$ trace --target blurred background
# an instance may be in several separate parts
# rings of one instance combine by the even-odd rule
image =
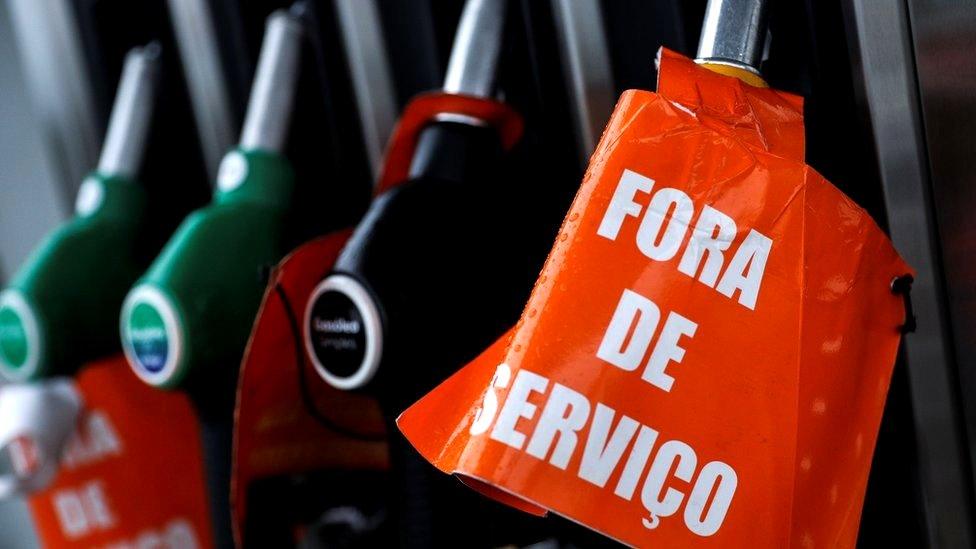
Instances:
[[[973,505],[976,432],[976,243],[976,93],[976,3],[957,0],[786,0],[771,5],[769,53],[763,71],[771,85],[806,97],[807,161],[872,214],[919,275],[912,294],[919,327],[903,347],[888,400],[862,520],[862,546],[971,546],[974,541]],[[44,235],[71,215],[78,187],[97,162],[126,51],[154,40],[162,46],[164,87],[143,170],[146,185],[175,202],[202,203],[210,191],[221,157],[238,139],[267,14],[292,3],[280,0],[3,0],[0,4],[0,284],[8,279]],[[310,53],[304,56],[287,154],[295,166],[304,222],[292,228],[294,243],[325,231],[331,223],[352,223],[363,211],[396,115],[415,93],[440,87],[462,2],[458,0],[313,0],[306,3],[315,22]],[[512,0],[517,24],[502,59],[504,96],[526,117],[528,150],[558,167],[554,177],[531,191],[564,212],[619,93],[630,88],[655,88],[654,55],[660,45],[694,56],[706,0]],[[26,509],[19,501],[0,502],[0,546],[33,547],[36,541]],[[339,179],[356,183],[342,186],[322,184]]]

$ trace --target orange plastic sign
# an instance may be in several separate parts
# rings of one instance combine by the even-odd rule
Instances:
[[[905,314],[901,297],[891,293],[892,278],[911,272],[870,216],[803,162],[802,102],[797,97],[715,74],[670,51],[661,50],[659,92],[627,91],[621,98],[518,325],[490,349],[404,413],[399,428],[429,461],[488,494],[530,512],[553,511],[631,545],[666,547],[853,547],[873,450]]]
[[[205,548],[213,546],[203,468],[202,450],[197,419],[189,401],[183,394],[155,390],[133,376],[124,358],[120,356],[89,365],[78,374],[76,384],[85,404],[76,433],[68,443],[59,471],[52,485],[30,497],[29,503],[42,546],[63,548],[194,547]]]
[[[328,469],[351,469],[384,470],[388,465],[383,419],[377,403],[369,397],[338,390],[321,381],[307,357],[299,325],[304,305],[315,286],[329,271],[350,233],[346,231],[314,240],[300,247],[283,260],[273,272],[245,354],[239,381],[235,425],[231,494],[235,539],[243,546],[248,500],[248,486],[257,479]]]

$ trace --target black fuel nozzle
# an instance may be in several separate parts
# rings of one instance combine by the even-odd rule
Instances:
[[[495,228],[492,205],[498,195],[492,185],[500,176],[506,154],[498,130],[483,119],[446,111],[434,117],[419,133],[406,180],[376,198],[335,265],[334,272],[321,283],[307,305],[305,317],[305,344],[322,379],[336,387],[349,390],[365,388],[380,395],[390,413],[397,413],[456,368],[483,338],[469,335],[485,332],[483,319],[499,317],[488,299],[497,288],[465,288],[472,274],[484,275],[503,268],[500,259],[504,254]],[[506,0],[468,0],[457,30],[444,85],[445,93],[487,99],[493,95],[506,14]],[[436,342],[433,346],[421,344],[425,340]],[[500,279],[498,289],[506,287]]]

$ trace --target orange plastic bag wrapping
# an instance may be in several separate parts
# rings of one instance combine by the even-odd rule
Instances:
[[[189,400],[182,394],[159,391],[143,383],[133,375],[123,356],[88,364],[76,377],[76,385],[85,405],[76,431],[68,445],[59,472],[50,486],[30,496],[29,503],[41,546],[63,548],[168,546],[208,548],[213,547],[198,420]]]
[[[833,547],[854,545],[872,455],[905,314],[902,298],[890,292],[893,278],[911,272],[870,216],[803,162],[802,99],[715,74],[668,50],[661,50],[659,92],[627,91],[621,98],[518,325],[491,348],[405,412],[398,421],[402,432],[430,462],[488,494],[532,513],[552,511],[634,546]]]

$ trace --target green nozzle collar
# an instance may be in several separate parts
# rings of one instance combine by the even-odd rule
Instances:
[[[122,309],[120,327],[124,353],[134,373],[147,384],[161,388],[175,387],[185,375],[184,341],[181,317],[172,299],[157,287],[149,284],[139,284],[128,294]]]
[[[215,203],[250,202],[280,208],[287,208],[291,199],[293,175],[291,166],[284,157],[275,153],[258,150],[235,149],[225,155],[218,170],[217,187],[215,194]]]
[[[11,381],[26,381],[34,378],[42,371],[41,342],[41,330],[35,310],[21,292],[14,290],[4,290],[0,295],[0,375]]]

